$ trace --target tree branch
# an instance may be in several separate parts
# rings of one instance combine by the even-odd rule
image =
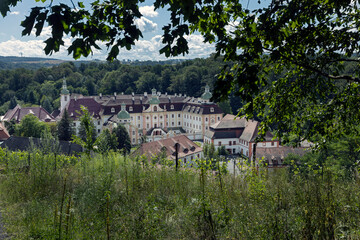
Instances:
[[[283,55],[280,51],[267,48],[263,48],[265,47],[262,48],[270,52],[272,52],[277,51],[281,57],[285,59],[294,64],[304,68],[315,72],[321,75],[322,76],[336,80],[341,80],[341,79],[349,81],[352,81],[360,83],[360,78],[351,76],[352,75],[339,75],[335,76],[327,73],[316,68],[310,65],[296,61]],[[352,59],[343,59],[343,61],[348,60],[348,61],[352,61]],[[353,59],[354,61],[359,62],[360,62],[360,60],[357,60]],[[341,60],[336,60],[339,61]]]

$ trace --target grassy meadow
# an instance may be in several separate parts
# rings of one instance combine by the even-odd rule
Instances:
[[[345,178],[340,176],[330,167],[302,172],[285,168],[269,172],[267,168],[256,169],[247,168],[241,176],[235,176],[223,170],[215,173],[205,160],[197,160],[197,167],[175,170],[174,166],[153,164],[143,157],[125,157],[118,153],[111,152],[105,155],[74,157],[42,153],[34,150],[29,152],[10,152],[0,149],[0,207],[3,212],[3,220],[8,234],[15,239],[360,239],[360,181],[356,178]]]

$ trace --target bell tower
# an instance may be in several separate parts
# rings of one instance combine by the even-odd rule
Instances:
[[[67,104],[70,100],[70,94],[68,88],[67,90],[67,86],[65,78],[64,77],[63,84],[61,92],[60,107],[60,111],[62,112],[65,108]]]

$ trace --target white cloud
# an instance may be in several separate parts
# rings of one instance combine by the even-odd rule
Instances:
[[[21,13],[18,11],[14,11],[9,13],[11,14],[9,15],[19,15]]]
[[[52,36],[51,32],[52,30],[50,26],[47,26],[43,28],[41,33],[40,36],[37,36],[45,39],[46,39]],[[31,32],[31,36],[36,36],[36,30],[34,27]]]
[[[154,6],[143,6],[139,8],[140,13],[144,16],[149,17],[157,17],[158,15],[158,11],[157,13],[154,9]]]
[[[156,30],[157,26],[157,24],[150,20],[144,17],[139,18],[141,19],[135,19],[135,23],[140,30],[145,33],[147,32],[151,32]]]
[[[66,48],[71,44],[71,40],[68,38],[63,39],[65,43],[65,47],[61,47],[59,52],[55,53],[54,52],[52,56],[46,56],[44,51],[45,45],[44,41],[42,40],[29,40],[25,41],[19,40],[13,37],[10,38],[12,39],[0,43],[0,56],[19,56],[21,55],[25,57],[49,57],[65,59],[69,59]]]
[[[73,40],[68,37],[64,38],[65,46],[61,47],[60,51],[50,56],[46,56],[44,52],[45,43],[43,39],[29,40],[19,40],[12,37],[13,39],[0,43],[0,56],[20,56],[22,52],[24,57],[48,57],[67,60],[72,60],[72,56],[68,55],[67,48]],[[120,60],[124,59],[139,60],[155,60],[153,61],[170,59],[172,58],[166,58],[164,54],[160,55],[159,50],[164,46],[161,35],[157,35],[147,40],[142,39],[137,41],[130,51],[129,51],[124,48],[120,49],[120,52],[117,58]],[[173,58],[177,59],[181,59],[204,58],[209,57],[210,54],[214,52],[214,46],[203,42],[203,37],[200,35],[192,35],[185,37],[187,39],[190,53],[184,56],[180,55]],[[87,58],[80,58],[86,60],[96,59],[105,60],[108,54],[105,43],[99,42],[98,45],[103,49],[101,50],[93,49],[93,55],[91,55]]]

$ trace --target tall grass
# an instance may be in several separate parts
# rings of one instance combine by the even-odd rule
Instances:
[[[322,174],[310,170],[306,175],[290,172],[286,169],[278,169],[270,173],[266,168],[261,168],[257,171],[246,168],[243,174],[237,176],[221,171],[214,172],[208,162],[199,159],[195,168],[181,168],[176,172],[174,166],[160,166],[144,161],[144,157],[126,158],[117,153],[79,158],[56,155],[56,169],[54,155],[41,153],[36,151],[15,153],[0,150],[0,163],[2,170],[0,177],[0,197],[7,231],[16,239],[227,239],[356,239],[360,239],[360,194],[359,181],[340,178],[329,168],[323,169]]]

